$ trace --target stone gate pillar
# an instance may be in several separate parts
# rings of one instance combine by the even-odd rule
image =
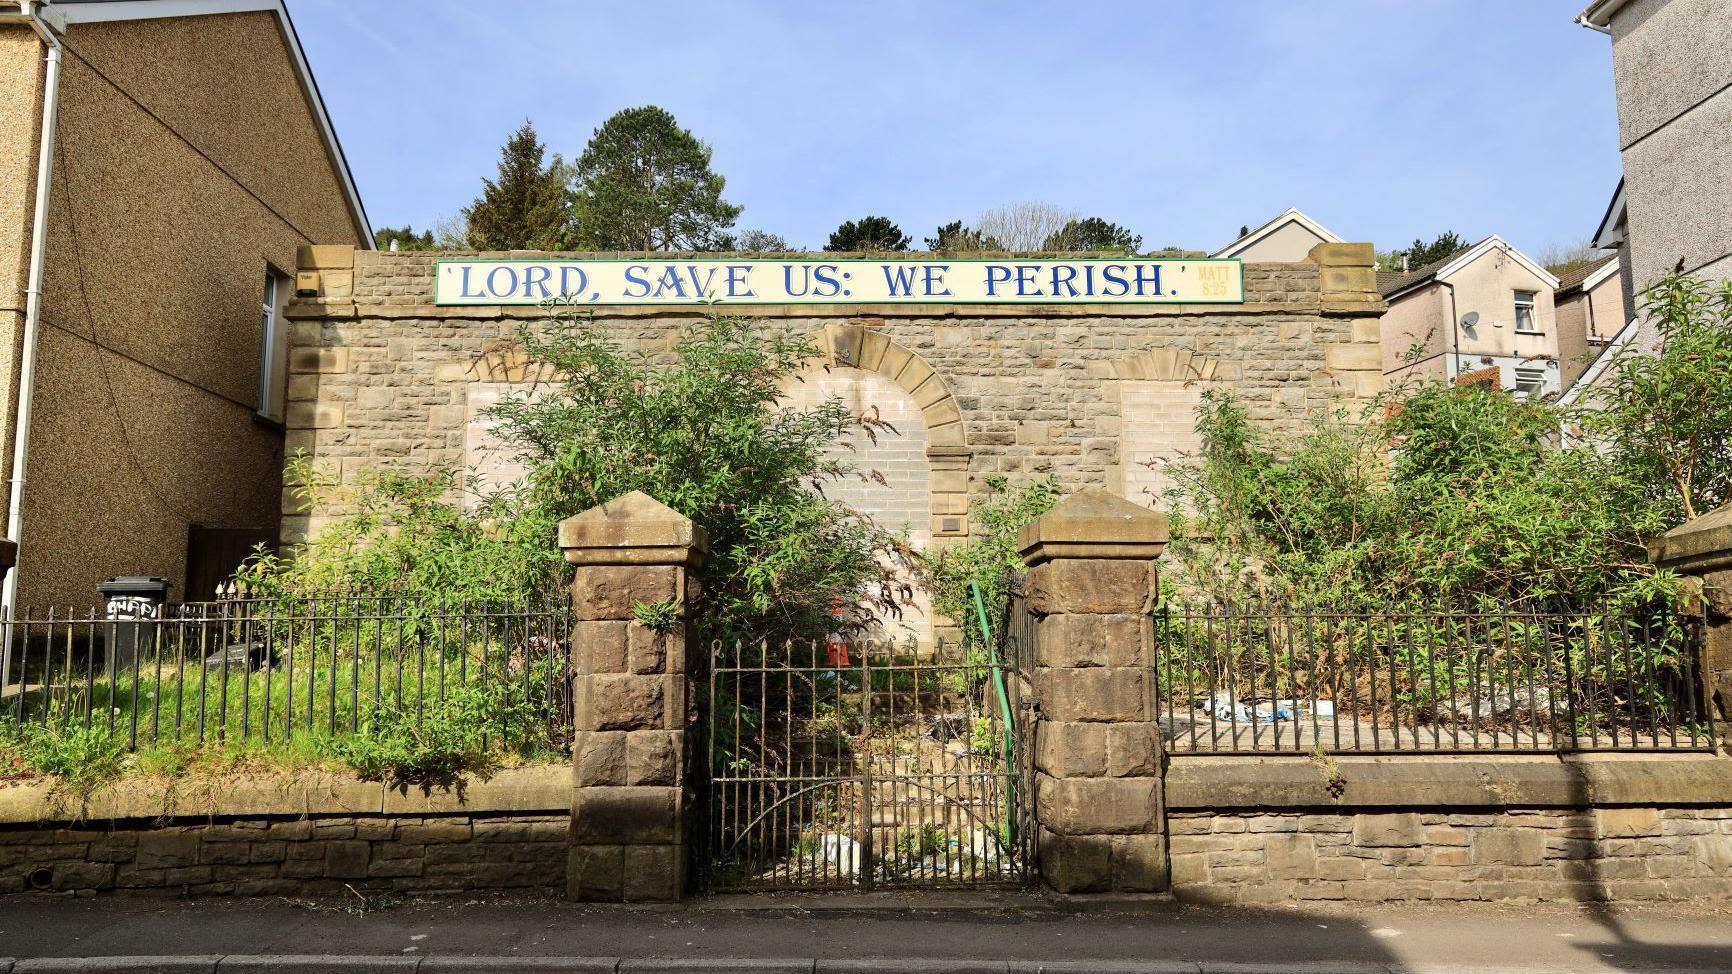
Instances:
[[[1697,665],[1705,693],[1708,716],[1713,722],[1715,738],[1722,750],[1732,750],[1732,632],[1732,505],[1726,505],[1677,527],[1649,545],[1649,554],[1655,565],[1700,578],[1707,630]]]
[[[1168,863],[1162,790],[1162,749],[1153,694],[1151,606],[1158,590],[1157,560],[1169,537],[1166,517],[1104,492],[1086,491],[1070,497],[1019,533],[1019,550],[1030,569],[1024,600],[1034,619],[1033,691],[1039,703],[1033,755],[1040,866],[1044,881],[1059,892],[1141,892],[1167,889]]]
[[[685,890],[691,792],[688,717],[686,614],[698,586],[693,572],[708,549],[702,528],[642,492],[634,492],[562,521],[558,535],[566,560],[576,566],[571,592],[574,625],[571,654],[574,725],[574,793],[567,881],[570,898],[588,901],[672,901]]]

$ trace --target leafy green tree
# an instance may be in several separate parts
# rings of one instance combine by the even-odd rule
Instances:
[[[620,110],[598,127],[575,165],[577,221],[584,244],[600,250],[711,250],[717,238],[732,227],[742,208],[723,199],[724,178],[711,169],[712,150],[658,106],[646,106]]]
[[[1043,251],[1096,251],[1117,250],[1129,253],[1137,251],[1141,247],[1142,237],[1123,227],[1098,217],[1090,217],[1070,221],[1057,231],[1047,237],[1042,246]]]
[[[1673,521],[1692,518],[1732,501],[1732,280],[1710,284],[1698,278],[1670,274],[1643,295],[1642,316],[1659,334],[1655,352],[1627,351],[1611,364],[1607,384],[1582,419],[1592,441],[1604,443],[1630,479],[1645,485]]]
[[[836,628],[857,631],[900,611],[907,594],[894,572],[910,558],[903,542],[820,490],[825,483],[864,475],[826,449],[858,428],[875,435],[884,425],[873,417],[855,417],[838,398],[804,409],[786,406],[785,385],[804,370],[817,351],[808,341],[735,318],[713,318],[682,332],[670,352],[628,351],[584,318],[564,314],[521,332],[528,355],[562,378],[536,391],[509,398],[487,414],[529,470],[520,517],[551,551],[558,520],[638,489],[691,518],[706,531],[711,551],[701,568],[702,594],[697,614],[705,634],[719,638],[820,637]],[[835,604],[846,607],[841,621],[830,615]]]
[[[397,249],[401,251],[425,251],[438,249],[432,230],[416,234],[412,227],[407,224],[400,228],[386,227],[377,230],[374,235],[376,249],[389,251],[393,242],[397,243]]]
[[[1004,249],[998,240],[976,229],[965,226],[961,221],[955,221],[937,227],[934,236],[924,238],[926,249],[935,252],[970,252],[995,251]]]
[[[464,211],[467,227],[467,243],[479,250],[535,249],[552,250],[570,249],[574,241],[568,171],[558,154],[547,162],[545,148],[528,120],[508,140],[502,150],[497,180],[484,180],[484,192]]]
[[[906,251],[911,239],[890,219],[880,216],[867,216],[858,221],[844,221],[830,236],[824,249],[831,252],[874,251]]]

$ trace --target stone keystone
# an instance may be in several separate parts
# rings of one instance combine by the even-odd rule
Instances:
[[[1133,559],[1149,561],[1159,558],[1169,539],[1168,517],[1164,514],[1149,510],[1117,496],[1098,490],[1085,490],[1072,495],[1040,518],[1020,529],[1018,536],[1018,549],[1026,564],[1032,567],[1056,558],[1097,559]]]
[[[567,562],[580,565],[695,565],[707,551],[707,538],[703,529],[687,518],[641,491],[634,491],[563,520],[559,525],[559,542]]]

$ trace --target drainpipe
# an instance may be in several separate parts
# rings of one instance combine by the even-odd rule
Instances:
[[[1440,286],[1448,289],[1449,294],[1451,321],[1452,348],[1446,369],[1446,382],[1453,384],[1459,375],[1460,369],[1460,344],[1459,321],[1455,287],[1449,282],[1439,280],[1435,282]]]
[[[40,318],[61,71],[62,47],[54,29],[44,20],[46,14],[38,0],[20,0],[20,13],[42,40],[46,48],[41,130],[34,194],[34,206],[15,426],[6,537],[15,543],[21,540],[23,499],[34,386],[34,376]],[[17,568],[7,573],[0,599],[0,618],[9,622],[16,607]],[[8,624],[0,659],[0,674],[10,673],[12,630]]]

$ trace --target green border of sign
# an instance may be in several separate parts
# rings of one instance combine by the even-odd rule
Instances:
[[[852,299],[799,301],[773,301],[729,304],[725,302],[644,303],[590,302],[568,305],[573,308],[727,308],[869,305],[890,307],[904,305],[913,307],[937,305],[1018,307],[1064,307],[1068,305],[1120,305],[1130,307],[1178,307],[1188,305],[1237,305],[1246,303],[1242,259],[1237,257],[1172,258],[1080,256],[1072,258],[1044,257],[1023,259],[982,257],[955,258],[942,261],[919,261],[923,263],[1030,263],[1053,263],[1114,260],[1165,263],[1232,263],[1240,265],[1241,298],[1237,299],[1204,299],[1173,301],[1078,300],[1074,301],[1012,301],[982,300],[864,301]],[[789,263],[798,259],[777,257],[597,258],[569,257],[533,258],[441,258],[435,260],[434,307],[538,307],[546,301],[517,304],[446,302],[438,301],[438,276],[441,265],[459,263],[641,263],[658,261],[719,262],[727,263],[758,262]],[[915,262],[915,258],[869,258],[851,257],[811,262],[829,264]]]

